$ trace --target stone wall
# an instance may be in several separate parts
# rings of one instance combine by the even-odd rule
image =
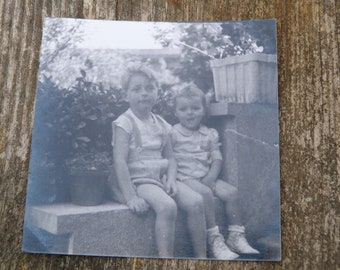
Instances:
[[[280,194],[279,155],[278,120],[277,105],[269,104],[241,104],[229,103],[224,105],[227,109],[227,115],[212,116],[213,120],[211,122],[215,128],[219,130],[222,143],[223,162],[222,177],[224,180],[238,187],[239,195],[240,211],[249,236],[253,240],[270,235],[274,235],[279,238],[280,230]],[[223,106],[223,104],[219,104],[215,106]]]
[[[249,236],[252,240],[273,235],[280,240],[280,202],[279,139],[277,72],[277,62],[276,55],[257,54],[241,55],[211,61],[211,66],[213,73],[215,95],[218,103],[211,105],[212,125],[219,130],[222,144],[223,160],[222,179],[238,187],[240,211]]]

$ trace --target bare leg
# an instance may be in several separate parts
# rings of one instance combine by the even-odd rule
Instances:
[[[225,243],[224,237],[220,234],[218,226],[216,225],[215,214],[214,196],[212,190],[207,186],[203,184],[197,180],[187,180],[183,183],[185,183],[195,191],[201,195],[204,201],[205,212],[205,216],[207,224],[207,236],[209,252],[212,256],[218,259],[229,260],[236,259],[238,255],[230,250]]]
[[[237,188],[226,182],[221,180],[217,180],[216,183],[215,192],[216,196],[220,198],[225,204],[225,208],[227,216],[229,220],[229,234],[226,242],[229,248],[234,252],[241,254],[241,253],[248,254],[259,254],[259,251],[255,249],[250,246],[246,239],[245,232],[245,228],[241,225],[242,223],[238,208],[237,193]]]
[[[207,226],[207,230],[216,226],[215,216],[214,197],[212,190],[207,186],[203,184],[197,180],[186,180],[184,183],[190,187],[190,188],[198,193],[203,197],[205,211],[205,215]]]
[[[179,208],[185,211],[187,219],[187,224],[193,246],[194,254],[196,258],[206,258],[206,225],[204,211],[204,204],[202,196],[194,191],[189,187],[181,182],[177,182],[178,192],[174,198],[177,203]]]
[[[174,250],[175,225],[177,214],[177,207],[175,202],[164,190],[159,187],[155,185],[149,184],[143,184],[137,186],[137,194],[148,202],[156,214],[155,231],[155,236],[159,254],[160,257],[173,257]]]
[[[241,219],[239,214],[237,196],[237,188],[230,184],[222,180],[217,180],[216,183],[215,192],[216,196],[222,200],[225,204],[225,210],[230,224],[237,225],[241,225]]]

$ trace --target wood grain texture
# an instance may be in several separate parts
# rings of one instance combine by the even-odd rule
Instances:
[[[62,0],[1,0],[0,5],[0,142],[0,269],[177,269],[181,270],[202,269],[212,270],[223,269],[340,269],[339,225],[340,125],[339,39],[340,19],[340,0],[301,0],[297,1],[271,0],[214,0],[210,1],[188,0],[80,0],[76,1]],[[278,42],[281,170],[281,185],[283,260],[279,263],[261,262],[233,262],[190,260],[173,260],[68,256],[26,254],[21,252],[22,231],[28,172],[28,167],[40,48],[43,16],[120,20],[181,21],[209,21],[276,18]]]

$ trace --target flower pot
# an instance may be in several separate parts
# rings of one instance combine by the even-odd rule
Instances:
[[[262,103],[277,104],[277,59],[276,55],[266,54],[249,54],[245,55],[235,56],[222,59],[215,59],[210,61],[210,65],[213,73],[215,95],[217,102],[242,103]]]
[[[70,194],[72,203],[83,206],[94,206],[102,204],[104,200],[105,196],[105,192],[107,188],[107,182],[108,172],[106,172],[95,170],[72,170],[71,174],[70,189]]]

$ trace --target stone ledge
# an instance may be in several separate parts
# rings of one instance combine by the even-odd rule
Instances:
[[[59,240],[54,242],[54,247],[47,253],[103,256],[138,257],[157,257],[157,252],[154,234],[154,223],[155,217],[152,211],[140,216],[134,214],[124,205],[113,202],[108,202],[97,206],[79,206],[69,203],[64,203],[52,205],[48,205],[30,206],[26,218],[27,223],[38,228],[46,231],[56,236]],[[179,210],[176,225],[175,248],[175,252],[174,256],[180,258],[193,258],[191,242],[188,236],[185,220],[185,214]],[[261,259],[274,259],[279,257],[279,251],[280,240],[276,241],[269,239],[272,241],[256,241],[255,247],[261,250]],[[224,211],[223,203],[215,197],[216,221],[220,228],[221,233],[226,236],[228,223]],[[250,260],[259,259],[259,255],[255,258],[243,255],[240,259]]]
[[[55,235],[64,235],[68,242],[67,249],[56,246],[50,253],[87,255],[116,256],[157,257],[157,251],[154,236],[154,213],[150,211],[143,215],[137,215],[132,213],[127,206],[113,202],[108,202],[97,206],[78,206],[70,203],[66,203],[51,205],[30,206],[26,217],[27,223]],[[175,248],[175,256],[185,258],[192,257],[191,241],[188,236],[185,221],[185,214],[179,210],[176,225]],[[216,198],[216,211],[217,221],[221,228],[222,232],[226,233],[227,221],[224,214],[223,203]]]
[[[139,216],[134,214],[124,205],[112,202],[108,202],[101,205],[95,206],[79,206],[69,203],[40,206],[31,206],[27,218],[28,223],[32,225],[56,235],[65,235],[68,239],[68,248],[60,251],[60,247],[53,247],[60,253],[66,254],[89,255],[114,256],[156,256],[156,252],[155,241],[153,236],[154,218],[154,214],[150,211],[144,215]],[[51,253],[55,253],[52,249]]]
[[[129,208],[125,205],[113,202],[109,202],[96,206],[79,206],[74,204],[68,203],[64,203],[49,205],[43,205],[31,206],[28,211],[28,223],[32,225],[45,230],[53,234],[58,234],[71,233],[73,229],[69,227],[70,222],[66,219],[71,219],[75,221],[78,219],[88,218],[93,215],[96,215],[103,212],[107,214],[114,212],[125,210]]]
[[[229,114],[230,114],[228,104],[227,102],[216,102],[218,103],[213,103],[209,104],[208,109],[209,115],[212,116],[225,116]]]

